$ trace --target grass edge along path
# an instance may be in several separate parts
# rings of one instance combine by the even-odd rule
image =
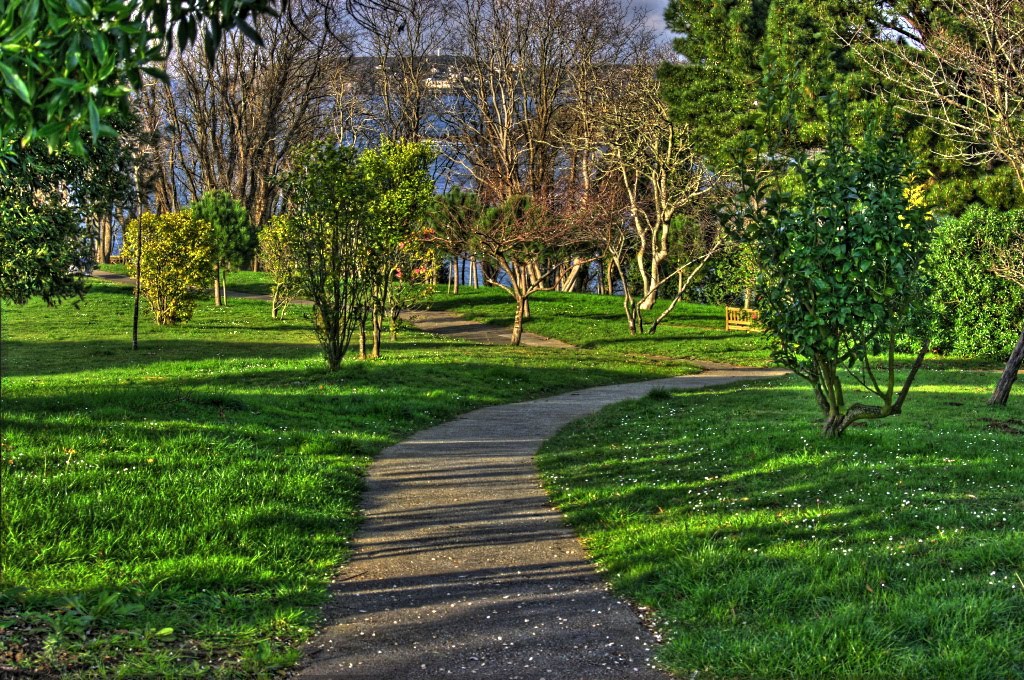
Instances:
[[[653,638],[630,608],[610,596],[572,531],[541,489],[533,457],[542,442],[568,423],[611,404],[661,390],[693,389],[782,375],[780,370],[745,369],[710,371],[698,375],[578,390],[552,397],[477,410],[419,433],[381,453],[369,471],[364,502],[366,519],[353,540],[353,556],[334,583],[326,628],[309,647],[310,665],[299,677],[394,678],[451,677],[537,677],[617,680],[624,677],[653,680],[667,678],[649,664]]]
[[[999,411],[984,406],[991,376],[981,372],[922,370],[902,416],[853,429],[837,442],[818,437],[819,415],[809,388],[796,378],[680,394],[658,393],[642,401],[613,406],[568,426],[543,446],[537,460],[553,503],[563,511],[618,594],[650,609],[665,640],[658,659],[680,677],[733,678],[1024,678],[1024,508],[1019,500],[1024,481],[1024,403]]]
[[[637,380],[686,370],[657,362],[538,348],[486,347],[405,332],[378,362],[347,361],[337,374],[326,374],[306,320],[270,321],[266,303],[242,299],[222,309],[202,304],[194,321],[177,328],[158,328],[142,317],[142,350],[129,352],[131,293],[127,288],[97,284],[80,305],[9,307],[3,309],[3,517],[6,536],[0,604],[0,652],[3,664],[72,676],[104,675],[249,676],[286,667],[296,660],[295,643],[308,636],[330,574],[345,555],[346,541],[356,526],[361,475],[375,453],[414,431],[472,409],[597,384]]]
[[[763,333],[724,330],[724,306],[681,303],[655,334],[629,335],[620,297],[587,293],[566,293],[547,291],[531,296],[531,317],[524,325],[525,330],[565,342],[585,350],[617,352],[626,355],[643,355],[756,367],[773,366],[769,346]],[[511,327],[515,308],[509,295],[498,287],[478,288],[463,288],[457,295],[438,292],[427,303],[430,310],[456,312],[465,318],[501,327]],[[664,307],[665,301],[656,304],[656,311]]]

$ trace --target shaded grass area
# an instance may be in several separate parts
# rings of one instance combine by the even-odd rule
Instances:
[[[666,641],[660,661],[681,677],[734,678],[1024,678],[1024,466],[1024,398],[1018,396],[1008,410],[992,410],[984,404],[997,373],[923,370],[902,416],[852,429],[838,442],[818,437],[818,414],[810,389],[796,379],[680,394],[657,393],[644,400],[614,406],[568,427],[542,449],[539,460],[547,486],[617,590],[635,602],[652,608]]]
[[[579,293],[541,292],[531,297],[531,317],[524,326],[525,330],[561,340],[585,349],[597,349],[625,354],[643,354],[684,359],[702,359],[749,366],[766,366],[772,363],[767,343],[762,334],[724,330],[724,307],[681,303],[654,335],[629,336],[621,297]],[[463,288],[458,295],[438,293],[431,300],[430,308],[454,311],[472,319],[501,326],[512,326],[515,309],[511,297],[500,288]],[[661,301],[655,310],[663,309],[665,303]]]
[[[579,387],[657,377],[670,371],[655,362],[551,350],[475,346],[409,332],[385,346],[385,359],[373,362],[345,361],[338,373],[327,373],[303,312],[292,312],[284,323],[270,320],[268,303],[234,299],[226,309],[202,304],[193,322],[177,328],[159,328],[142,318],[140,352],[130,352],[131,289],[96,283],[82,303],[50,309],[38,304],[2,309],[2,461],[0,477],[3,550],[0,554],[0,664],[65,676],[252,677],[288,666],[297,658],[296,644],[309,635],[331,571],[345,558],[348,540],[357,524],[361,477],[374,453],[412,432],[479,406],[537,397]]]
[[[266,272],[238,271],[228,271],[227,276],[227,288],[229,292],[242,292],[255,294],[268,295],[272,293],[272,279]],[[124,275],[133,275],[124,265],[116,264],[100,264],[95,267],[99,270]],[[211,278],[210,296],[212,300],[212,276]]]
[[[265,295],[272,294],[272,279],[266,272],[238,271],[232,271],[227,273],[227,288],[229,292],[241,292]]]

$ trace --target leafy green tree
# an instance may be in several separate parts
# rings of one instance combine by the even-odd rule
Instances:
[[[354,149],[325,142],[320,142],[298,148],[291,157],[292,170],[281,179],[288,200],[287,242],[294,259],[296,291],[312,301],[314,330],[322,347],[329,371],[337,370],[350,345],[352,333],[358,325],[361,311],[368,307],[372,282],[361,277],[369,246],[365,242],[368,198],[363,172]]]
[[[227,305],[226,272],[233,266],[240,266],[244,258],[251,253],[253,246],[252,228],[245,207],[228,192],[221,190],[211,190],[204,193],[201,198],[192,204],[191,209],[195,218],[204,221],[211,229],[212,254],[215,306]]]
[[[16,150],[9,159],[6,170],[0,174],[0,251],[2,255],[2,282],[3,298],[23,303],[33,296],[40,296],[50,305],[64,298],[80,296],[84,290],[80,275],[91,264],[90,241],[96,237],[98,224],[104,218],[108,221],[133,200],[134,193],[130,175],[133,156],[122,139],[104,139],[81,157],[65,151],[50,154],[38,143]]]
[[[156,324],[165,325],[189,321],[209,279],[213,246],[210,227],[187,210],[157,215],[147,212],[127,225],[124,234],[124,260],[130,271],[138,265],[140,293],[147,299]],[[136,240],[141,232],[141,262],[136,263],[135,257],[139,250]]]
[[[906,147],[881,126],[870,125],[860,147],[853,144],[842,100],[834,97],[829,108],[826,148],[813,157],[798,158],[791,170],[772,173],[765,180],[745,166],[741,173],[746,188],[740,220],[745,238],[753,244],[760,266],[761,322],[774,341],[777,359],[811,384],[824,416],[823,433],[834,438],[856,421],[899,415],[928,347],[929,329],[923,321],[924,279],[919,270],[930,239],[929,221],[924,210],[911,204],[907,181],[913,164]],[[897,344],[907,336],[920,345],[920,351],[901,387],[897,390]],[[847,403],[844,394],[843,373],[855,380],[882,403]],[[770,145],[758,148],[761,162],[778,160]],[[769,141],[778,134],[770,131],[765,136]]]
[[[754,129],[761,114],[757,101],[760,86],[775,73],[799,74],[809,92],[817,92],[825,82],[854,102],[866,95],[866,86],[878,79],[866,70],[848,47],[856,31],[868,27],[867,17],[874,4],[871,0],[670,0],[666,14],[667,26],[681,35],[673,45],[684,59],[662,66],[662,92],[668,102],[674,120],[689,127],[700,152],[721,170],[728,168],[732,151],[743,142],[742,131]],[[804,98],[793,111],[799,122],[799,137],[807,146],[820,142],[824,131],[823,112],[815,96]]]
[[[436,157],[436,150],[428,143],[398,142],[383,140],[380,147],[368,149],[360,155],[359,162],[369,199],[366,206],[368,223],[364,238],[367,249],[360,265],[361,277],[370,284],[370,319],[372,323],[372,343],[371,356],[377,359],[380,355],[383,323],[389,311],[389,300],[396,301],[389,293],[404,260],[403,245],[415,238],[426,222],[434,188],[429,172],[429,167]],[[360,349],[366,349],[362,333]]]
[[[259,231],[259,256],[262,267],[272,277],[271,315],[273,319],[283,318],[287,307],[291,300],[295,286],[296,266],[289,240],[290,227],[286,216],[279,215],[274,217]]]
[[[89,258],[86,233],[81,224],[81,213],[64,199],[62,191],[76,164],[65,157],[44,158],[42,163],[23,156],[17,163],[10,163],[6,172],[0,172],[0,298],[18,304],[25,304],[32,296],[40,296],[47,305],[54,305],[67,298],[83,296],[85,290],[81,272]]]
[[[61,148],[67,143],[78,155],[85,152],[84,136],[116,135],[108,121],[118,112],[126,112],[128,91],[140,88],[144,73],[162,75],[158,68],[174,41],[183,49],[197,40],[201,32],[208,56],[212,58],[223,32],[236,27],[254,39],[260,39],[248,22],[255,15],[274,12],[272,0],[127,0],[119,3],[96,0],[12,0],[0,3],[0,137],[0,158],[18,141],[44,140],[52,150]]]

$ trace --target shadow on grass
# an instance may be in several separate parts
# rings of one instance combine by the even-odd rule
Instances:
[[[662,659],[680,673],[699,664],[722,677],[1012,677],[1021,666],[1019,639],[1024,626],[1016,577],[1024,552],[1018,529],[1022,520],[1020,437],[986,429],[984,398],[989,377],[978,373],[924,370],[901,415],[850,431],[840,440],[821,440],[811,390],[794,378],[774,384],[681,395],[614,407],[572,426],[546,445],[539,459],[555,498],[625,596],[655,609],[667,632]]]

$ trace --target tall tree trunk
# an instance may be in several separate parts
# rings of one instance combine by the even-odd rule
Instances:
[[[358,343],[359,355],[359,360],[364,360],[368,357],[366,352],[367,344],[366,321],[365,316],[361,321],[359,328],[359,339]]]
[[[454,256],[452,264],[452,268],[454,275],[454,280],[453,293],[458,295],[461,276],[461,272],[459,266],[459,260],[458,256]]]
[[[371,358],[378,359],[381,355],[381,344],[383,324],[383,311],[375,311],[372,315],[372,341]]]
[[[219,265],[214,265],[214,280],[213,284],[214,288],[214,300],[215,306],[221,306],[222,291],[220,285],[220,270]]]
[[[994,406],[1006,406],[1012,387],[1016,380],[1020,369],[1024,361],[1024,331],[1022,331],[1014,349],[1008,360],[991,398],[988,403]]]
[[[109,265],[112,247],[112,231],[113,229],[111,216],[108,214],[98,220],[98,231],[95,246],[94,258],[97,263]]]
[[[527,302],[526,298],[516,296],[516,312],[514,322],[511,333],[511,344],[518,347],[521,343],[523,330],[524,314]]]
[[[220,285],[221,293],[221,304],[225,306],[227,305],[227,300],[228,296],[226,286],[226,271],[222,268],[219,272]]]

